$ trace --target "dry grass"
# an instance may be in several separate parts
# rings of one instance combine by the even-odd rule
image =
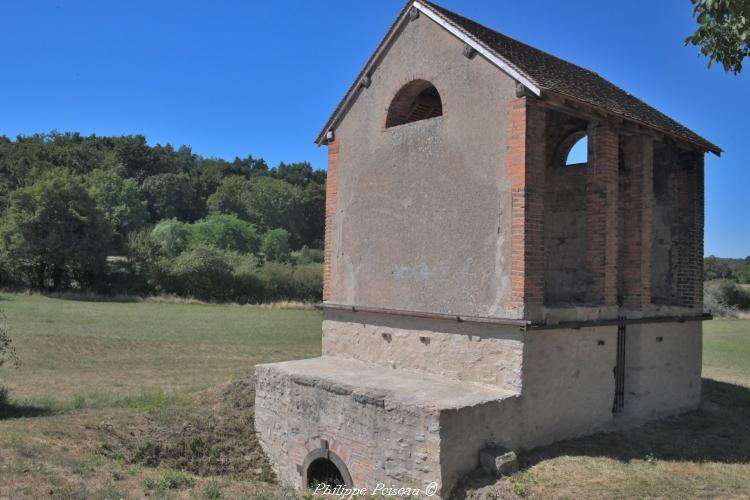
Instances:
[[[20,370],[1,369],[2,384],[10,386],[13,405],[0,418],[0,498],[291,498],[293,494],[266,481],[270,475],[253,435],[252,376],[254,363],[319,355],[321,314],[291,304],[269,307],[193,304],[163,298],[134,303],[91,302],[30,295],[0,295],[0,308],[6,312],[23,364]],[[626,432],[591,437],[559,443],[523,455],[521,472],[495,482],[476,475],[455,497],[480,498],[735,498],[750,496],[750,322],[736,321],[706,322],[704,358],[704,401],[699,411]]]
[[[191,297],[186,297],[168,294],[143,296],[133,295],[104,295],[91,292],[85,292],[71,291],[44,293],[26,290],[21,292],[0,289],[0,293],[4,293],[9,296],[16,295],[37,296],[57,299],[88,302],[138,303],[177,304],[200,305],[225,305],[237,307],[256,307],[276,309],[301,310],[315,310],[315,303],[302,301],[282,300],[272,302],[255,304],[241,304],[234,302],[218,302],[201,300]]]
[[[253,433],[252,386],[241,381],[251,379],[255,363],[319,355],[321,314],[316,311],[222,305],[189,304],[169,301],[121,302],[95,302],[47,297],[31,294],[0,296],[0,306],[6,313],[22,364],[19,370],[2,368],[0,382],[10,388],[12,406],[0,414],[0,498],[141,498],[145,496],[199,498],[253,498],[258,495],[287,496],[291,493],[261,480],[270,477]]]

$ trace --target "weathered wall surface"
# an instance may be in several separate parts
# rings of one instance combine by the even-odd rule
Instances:
[[[657,323],[627,326],[626,340],[625,405],[622,413],[612,414],[615,386],[615,375],[617,326],[526,332],[524,345],[523,386],[519,410],[523,416],[520,447],[527,448],[542,445],[567,438],[591,434],[600,431],[627,428],[653,418],[680,413],[696,408],[700,402],[701,376],[702,324],[698,320],[681,323]]]
[[[549,305],[561,305],[571,303],[584,303],[586,298],[587,282],[587,269],[585,260],[587,244],[586,221],[586,165],[571,167],[555,164],[547,169],[547,187],[545,201],[545,303]]]
[[[702,307],[704,197],[703,154],[683,151],[673,145],[659,144],[654,146],[653,175],[654,198],[653,229],[653,249],[651,265],[652,277],[652,299],[655,304],[666,304],[693,308],[699,311]]]
[[[379,481],[388,485],[400,485],[424,488],[427,483],[440,480],[438,414],[434,411],[395,411],[391,408],[376,404],[370,404],[363,398],[356,396],[356,388],[301,384],[271,365],[258,365],[256,369],[257,381],[255,423],[260,442],[281,481],[297,488],[306,488],[305,480],[296,467],[303,465],[306,455],[320,447],[320,439],[328,440],[330,449],[342,459],[351,474],[354,485],[374,487]]]
[[[702,323],[698,321],[679,323],[660,323],[629,326],[627,332],[626,357],[625,404],[623,416],[638,419],[653,419],[664,415],[696,409],[700,403],[702,354]]]
[[[615,389],[613,370],[616,360],[616,327],[531,331],[525,333],[523,382],[521,410],[524,415],[522,435],[522,446],[526,448],[559,440],[567,437],[592,433],[603,428],[612,418],[612,407]]]
[[[370,87],[364,89],[335,132],[338,151],[337,201],[332,234],[334,250],[329,301],[341,303],[473,315],[506,315],[510,291],[510,194],[504,167],[506,102],[515,96],[514,81],[480,56],[470,60],[462,55],[463,44],[424,15],[406,25],[374,73]],[[392,98],[405,83],[418,78],[433,82],[443,101],[444,116],[384,129],[386,112]]]
[[[520,392],[523,351],[523,333],[516,327],[453,322],[362,313],[327,311],[323,325],[323,354],[333,356],[356,359],[369,363],[400,370],[418,370],[451,379],[495,385],[512,392]]]

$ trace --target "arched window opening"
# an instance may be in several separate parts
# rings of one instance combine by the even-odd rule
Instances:
[[[346,483],[341,472],[332,460],[324,458],[318,458],[311,462],[307,469],[307,484],[309,488],[313,489],[321,484],[328,485],[332,487],[340,485],[345,486]]]
[[[566,167],[583,165],[588,163],[588,138],[585,134],[575,141],[568,151],[566,158],[565,165]]]
[[[441,98],[435,86],[425,80],[414,80],[401,88],[394,98],[389,107],[386,122],[386,128],[404,124],[441,116],[443,111]]]

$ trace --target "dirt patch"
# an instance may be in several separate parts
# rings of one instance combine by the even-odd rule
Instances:
[[[244,379],[199,394],[190,405],[163,408],[158,411],[133,415],[129,418],[115,422],[103,422],[95,428],[104,435],[99,452],[111,458],[152,467],[160,466],[187,471],[200,476],[228,475],[270,482],[274,480],[269,464],[259,445],[254,428],[254,380]]]

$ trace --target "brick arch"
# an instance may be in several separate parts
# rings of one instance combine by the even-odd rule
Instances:
[[[312,451],[308,453],[301,468],[302,475],[305,482],[305,486],[307,486],[309,468],[315,461],[321,459],[330,461],[338,470],[346,486],[353,486],[353,483],[351,475],[344,461],[334,452],[329,449],[326,445]]]

